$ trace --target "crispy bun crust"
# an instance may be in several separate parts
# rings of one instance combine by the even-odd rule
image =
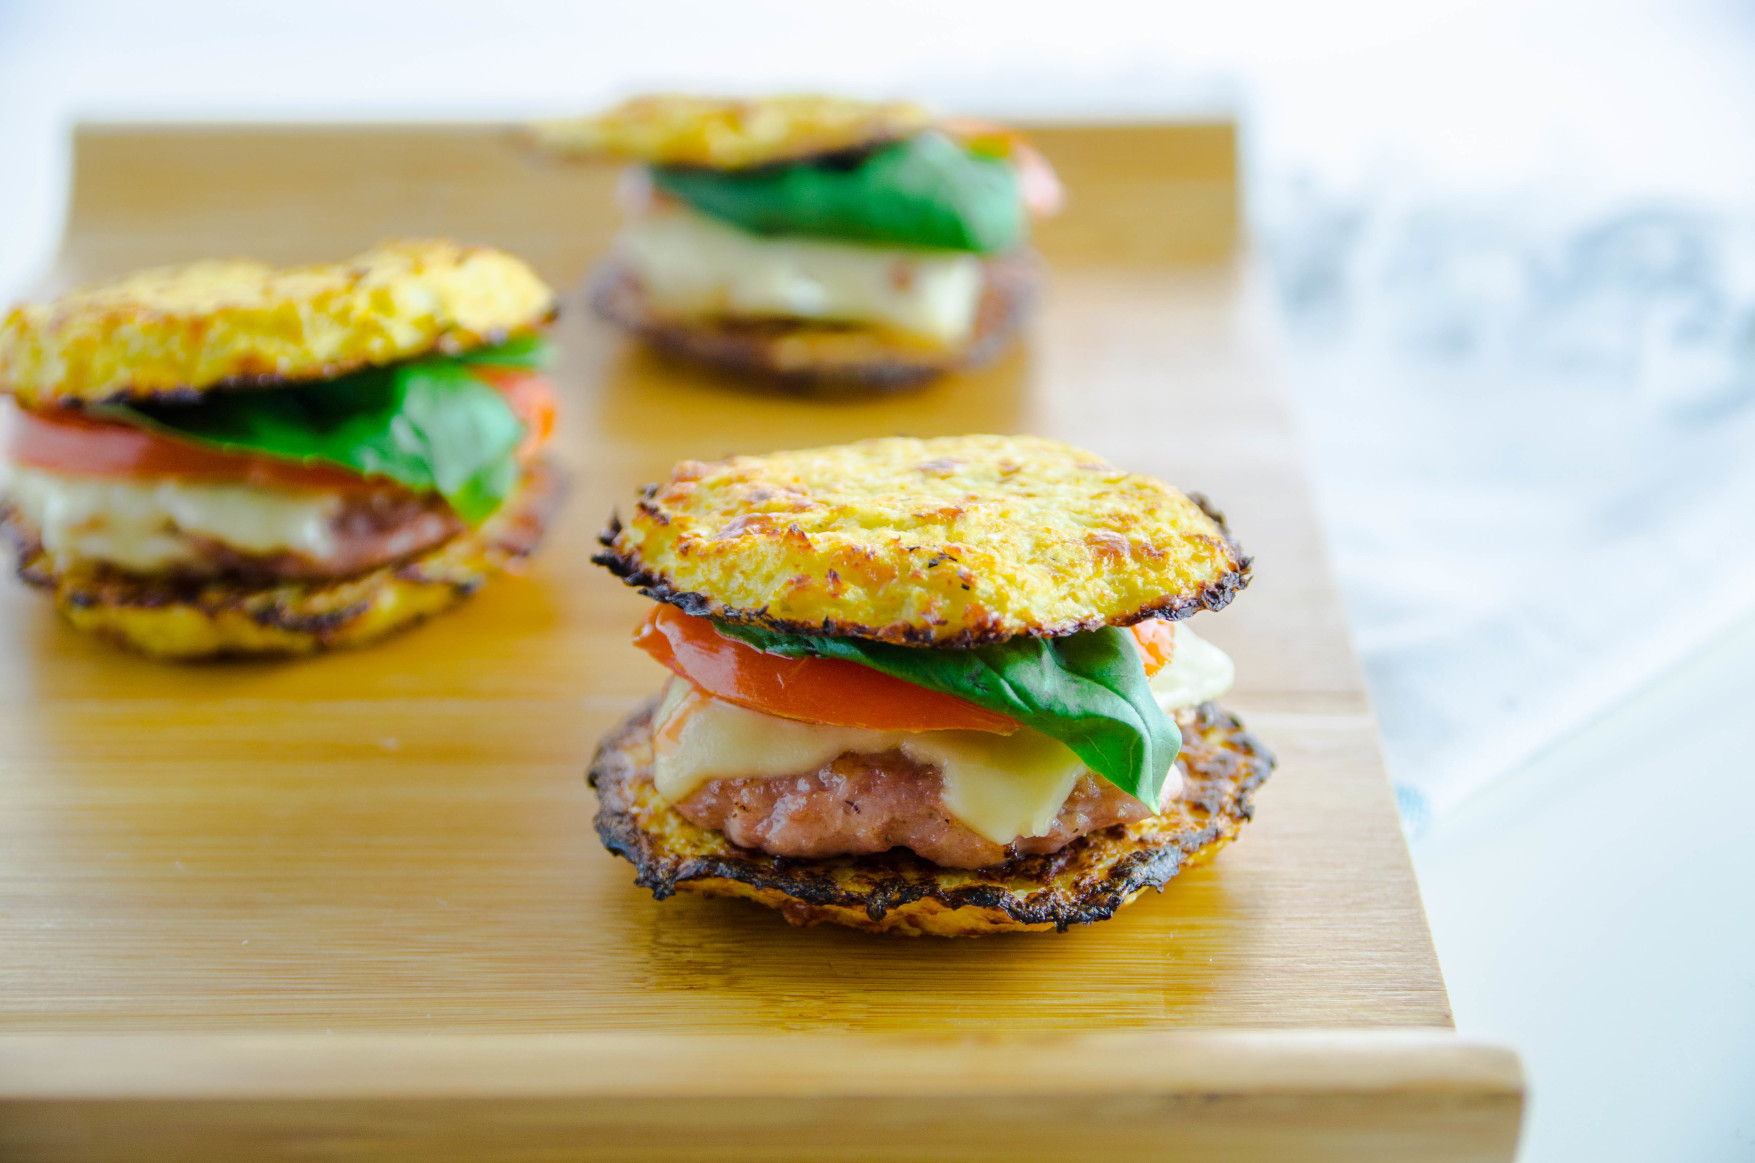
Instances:
[[[916,387],[950,371],[972,369],[990,362],[1005,350],[1027,319],[1035,298],[1038,264],[1033,255],[1017,255],[986,262],[986,283],[970,340],[952,349],[927,345],[890,332],[866,326],[780,319],[688,318],[666,314],[654,308],[636,276],[614,258],[599,267],[587,291],[591,305],[598,315],[637,335],[669,355],[755,377],[782,390],[818,395],[897,391]]]
[[[662,900],[679,891],[749,899],[779,910],[793,925],[840,924],[868,931],[909,935],[960,936],[1065,928],[1109,918],[1148,888],[1161,888],[1182,869],[1210,857],[1236,836],[1252,814],[1251,795],[1273,770],[1273,757],[1228,713],[1210,703],[1177,715],[1184,736],[1185,794],[1168,812],[1133,825],[1121,825],[1083,837],[1054,854],[1021,858],[978,871],[942,868],[899,848],[879,855],[810,860],[780,858],[734,845],[721,833],[691,824],[658,796],[651,779],[651,715],[654,703],[638,711],[601,742],[587,778],[601,799],[595,827],[607,849],[635,864],[636,882]]]
[[[557,306],[553,292],[524,262],[499,250],[438,240],[389,242],[345,262],[279,269],[248,260],[215,260],[143,271],[110,283],[75,290],[50,302],[16,305],[0,325],[0,386],[28,406],[44,407],[125,398],[189,398],[213,388],[246,388],[323,378],[438,351],[456,353],[532,331],[551,319]]]
[[[908,102],[876,103],[841,97],[800,94],[747,99],[661,94],[637,97],[593,117],[538,122],[529,132],[539,147],[566,156],[620,158],[652,164],[739,169],[870,147],[916,134],[933,123],[925,109]]]
[[[1046,637],[1223,607],[1248,580],[1249,563],[1214,512],[1162,482],[1115,469],[1076,447],[1038,437],[970,436],[931,439],[885,438],[826,448],[678,464],[669,481],[647,487],[626,525],[613,517],[595,560],[650,596],[696,614],[788,632],[862,637],[910,645],[972,646],[1024,635]]]
[[[160,659],[182,660],[261,655],[297,655],[365,645],[450,607],[477,591],[488,579],[527,557],[539,544],[566,488],[560,469],[540,463],[529,468],[519,495],[486,523],[428,551],[348,579],[267,584],[140,577],[103,565],[82,564],[62,571],[42,547],[36,531],[14,508],[0,508],[0,528],[18,549],[18,575],[29,584],[53,593],[58,609],[77,628],[103,636],[140,653]]]

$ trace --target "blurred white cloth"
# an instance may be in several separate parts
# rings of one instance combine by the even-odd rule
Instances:
[[[1288,182],[1264,196],[1267,245],[1289,330],[1288,370],[1332,549],[1407,822],[1415,830],[1513,766],[1624,699],[1755,605],[1755,227],[1680,206],[1633,206],[1605,215],[1542,209],[1517,198],[1493,206],[1390,192],[1337,200]]]

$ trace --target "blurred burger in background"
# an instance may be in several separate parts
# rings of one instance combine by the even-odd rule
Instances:
[[[540,145],[566,156],[633,160],[621,189],[628,220],[590,286],[596,312],[670,353],[803,390],[892,389],[914,386],[947,371],[979,365],[1001,354],[1027,316],[1038,274],[1029,244],[1030,220],[1058,212],[1063,194],[1050,165],[1015,131],[980,122],[937,119],[917,105],[798,95],[745,100],[663,95],[636,98],[595,117],[544,123],[534,129]]]
[[[556,313],[553,293],[524,262],[501,251],[438,240],[388,243],[345,262],[281,269],[245,260],[208,261],[152,270],[13,309],[0,326],[0,387],[15,398],[0,527],[16,546],[20,577],[51,594],[72,624],[160,658],[302,653],[369,642],[455,603],[535,548],[562,493],[558,471],[539,455],[554,423],[554,393],[540,373],[548,352],[541,333]]]

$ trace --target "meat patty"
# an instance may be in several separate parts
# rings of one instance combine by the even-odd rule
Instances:
[[[673,807],[698,827],[721,831],[733,844],[779,856],[815,859],[844,854],[871,854],[902,847],[939,866],[982,869],[1018,856],[1054,853],[1080,837],[1119,824],[1133,823],[1155,815],[1151,808],[1088,772],[1079,779],[1049,833],[1002,845],[974,831],[944,808],[942,780],[936,768],[916,763],[897,750],[873,755],[845,754],[819,770],[792,777],[724,779],[708,782]]]
[[[192,536],[187,539],[200,550],[199,565],[181,567],[177,572],[200,575],[229,574],[248,578],[314,580],[350,577],[437,546],[464,531],[465,526],[441,496],[419,495],[398,487],[346,494],[331,518],[329,532],[333,551],[320,557],[288,552],[265,556],[245,554],[220,542]]]

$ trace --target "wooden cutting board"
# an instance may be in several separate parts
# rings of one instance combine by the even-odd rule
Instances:
[[[588,316],[578,288],[615,228],[611,170],[535,158],[499,127],[81,127],[65,244],[47,290],[149,264],[239,253],[281,262],[339,258],[388,235],[444,234],[515,250],[564,291],[561,456],[575,476],[572,501],[534,569],[380,648],[305,661],[177,667],[147,662],[70,632],[37,595],[9,582],[0,593],[0,1156],[10,1160],[288,1157],[738,1159],[1506,1159],[1515,1145],[1522,1085],[1509,1052],[1458,1041],[1379,755],[1378,741],[1268,358],[1248,262],[1239,254],[1234,130],[1219,124],[1044,129],[1037,137],[1070,188],[1070,211],[1040,233],[1052,280],[1030,340],[995,367],[888,400],[821,403],[755,393],[636,349]],[[603,519],[676,461],[894,434],[1051,434],[1214,498],[1257,563],[1255,582],[1231,608],[1196,625],[1235,656],[1240,683],[1227,701],[1281,759],[1239,843],[1107,923],[1064,933],[956,942],[794,929],[758,907],[683,898],[657,904],[596,841],[583,771],[596,738],[657,687],[662,672],[627,641],[647,603],[587,561]]]

